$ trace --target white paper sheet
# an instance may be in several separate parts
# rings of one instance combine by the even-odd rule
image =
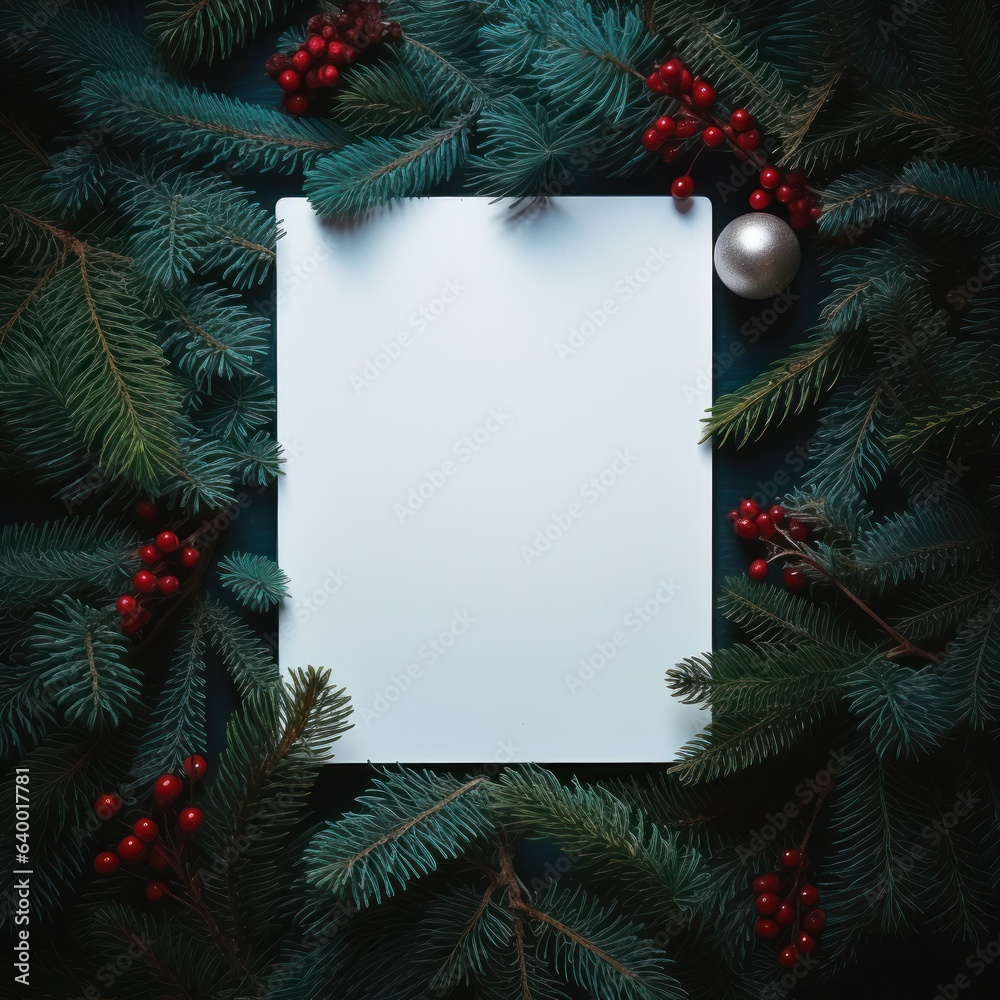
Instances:
[[[566,197],[521,211],[477,197],[414,200],[352,227],[319,222],[305,199],[283,199],[276,208],[285,234],[278,245],[278,432],[289,459],[279,487],[279,561],[292,580],[280,621],[280,667],[326,665],[353,698],[355,727],[335,746],[339,762],[629,762],[666,760],[707,721],[705,714],[671,697],[663,673],[679,659],[711,648],[711,461],[708,447],[696,445],[711,386],[711,211],[708,199],[694,198],[683,211],[671,198]]]

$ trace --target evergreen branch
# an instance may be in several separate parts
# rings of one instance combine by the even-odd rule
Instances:
[[[87,120],[103,123],[114,135],[141,146],[214,164],[237,165],[246,170],[272,170],[289,173],[308,167],[319,158],[344,147],[345,132],[333,124],[293,118],[275,111],[197,89],[122,72],[103,72],[85,80],[76,99]]]
[[[993,568],[969,574],[959,579],[949,579],[943,582],[926,586],[902,601],[900,610],[905,614],[895,621],[899,629],[919,640],[938,635],[953,628],[973,613],[979,606],[1000,598],[1000,575]]]
[[[56,704],[70,723],[79,723],[91,730],[98,730],[107,725],[117,725],[130,714],[141,687],[140,673],[123,660],[127,646],[120,632],[112,628],[107,613],[89,607],[67,597],[55,601],[52,612],[36,612],[32,619],[31,661],[41,687],[53,691]]]
[[[45,605],[65,594],[87,597],[108,596],[122,587],[139,563],[134,551],[138,540],[136,533],[103,519],[89,517],[85,518],[67,518],[38,525],[26,523],[4,526],[0,531],[0,607],[11,609],[18,607]]]
[[[571,787],[563,787],[551,772],[533,769],[528,771],[509,770],[503,775],[493,795],[497,809],[509,826],[549,838],[570,854],[582,856],[584,862],[602,870],[614,863],[621,879],[658,914],[678,909],[691,914],[704,897],[705,877],[698,854],[684,846],[668,829],[647,820],[642,813],[601,787],[585,787],[575,779]]]
[[[467,152],[467,128],[472,116],[464,116],[441,128],[425,128],[411,135],[391,138],[371,136],[319,160],[305,175],[304,190],[317,212],[324,216],[357,215],[393,201],[426,193],[428,189],[447,180],[464,160]]]
[[[953,691],[960,685],[965,697],[965,707],[970,726],[976,730],[988,730],[1000,717],[1000,600],[995,600],[984,606],[967,621],[947,648],[945,665],[946,677]]]
[[[258,612],[270,609],[288,596],[288,577],[273,561],[262,555],[251,555],[244,553],[236,553],[225,556],[218,564],[221,584],[231,590],[240,602]]]
[[[274,685],[279,679],[277,668],[271,653],[242,619],[225,606],[212,601],[206,601],[205,605],[210,624],[209,643],[221,657],[242,695],[246,697],[256,690],[265,690]]]
[[[706,781],[747,769],[789,748],[812,729],[827,707],[822,705],[820,710],[791,711],[785,706],[762,717],[755,714],[735,714],[715,717],[704,731],[684,745],[679,752],[681,762],[670,766],[668,773],[677,774],[683,783]]]
[[[148,32],[169,58],[189,65],[199,62],[212,63],[227,56],[238,46],[249,40],[253,33],[287,12],[293,5],[291,0],[155,0],[146,7],[145,16]]]
[[[824,69],[797,102],[788,117],[788,126],[778,166],[786,166],[794,162],[800,148],[806,141],[817,119],[843,75],[846,67],[842,64],[837,64]],[[798,159],[804,167],[808,165],[807,158],[799,155]]]
[[[492,829],[483,777],[460,783],[449,777],[423,772],[401,770],[375,782],[374,789],[357,800],[364,811],[349,813],[334,823],[329,823],[312,839],[305,854],[308,883],[343,896],[349,894],[360,908],[405,889],[410,880],[434,871],[442,859],[457,857],[469,845],[481,839]]]

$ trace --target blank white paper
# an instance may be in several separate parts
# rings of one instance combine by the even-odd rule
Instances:
[[[711,399],[711,208],[701,197],[680,208],[670,197],[566,197],[526,208],[474,197],[412,200],[355,226],[321,223],[305,199],[282,199],[276,209],[284,234],[278,245],[278,435],[286,450],[286,473],[279,482],[279,561],[291,580],[291,595],[280,611],[279,652],[281,669],[326,665],[353,698],[355,727],[335,745],[339,762],[666,762],[708,719],[669,695],[663,674],[679,660],[711,648],[711,456],[700,438],[700,418]]]

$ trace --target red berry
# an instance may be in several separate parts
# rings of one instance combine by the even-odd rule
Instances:
[[[789,204],[789,210],[797,214],[808,215],[810,204],[809,198],[801,197]]]
[[[756,920],[754,927],[755,933],[759,936],[765,938],[772,938],[778,935],[780,931],[780,927],[775,921],[761,917]]]
[[[277,78],[277,82],[282,89],[289,93],[298,89],[302,84],[301,73],[291,69],[286,69],[279,74]]]
[[[808,229],[812,223],[811,217],[807,214],[791,213],[789,219],[789,224],[793,229],[802,230]]]
[[[785,509],[780,505],[773,505],[768,511],[770,518],[771,516],[772,523],[777,525],[781,521],[782,521],[785,515]]]
[[[779,953],[778,960],[779,964],[786,968],[792,968],[798,963],[799,957],[798,949],[793,945],[789,945]]]
[[[306,30],[308,34],[312,35],[321,31],[326,22],[324,14],[316,14],[309,18],[306,24]]]
[[[799,542],[807,542],[810,538],[810,529],[806,524],[793,518],[789,520],[787,530],[790,537]]]
[[[120,865],[120,859],[114,852],[108,851],[97,854],[94,859],[93,866],[96,872],[101,875],[106,876],[113,874],[117,871]]]
[[[306,48],[301,48],[292,55],[291,60],[292,67],[300,73],[306,73],[310,68],[313,61],[310,51]]]
[[[180,561],[183,566],[187,568],[191,568],[199,562],[200,554],[198,549],[191,547],[185,547],[180,554]]]
[[[169,895],[169,887],[161,881],[152,881],[147,883],[144,890],[146,899],[151,902],[159,902],[164,896]]]
[[[683,148],[683,144],[678,142],[668,142],[662,148],[660,153],[661,161],[665,163],[672,163],[677,157]]]
[[[327,44],[323,38],[318,34],[313,34],[306,40],[305,47],[312,56],[318,57],[323,55],[327,50]]]
[[[156,780],[153,791],[156,804],[162,806],[168,806],[173,804],[183,791],[183,785],[180,779],[172,774],[163,774]]]
[[[762,512],[755,520],[755,524],[758,530],[760,537],[765,538],[769,538],[774,534],[775,530],[771,520],[770,515],[766,512]]]
[[[136,599],[129,595],[121,595],[116,602],[116,608],[119,613],[124,616],[128,616],[134,614],[138,606]]]
[[[208,765],[206,759],[198,753],[185,758],[183,762],[183,768],[188,777],[194,782],[199,781],[207,772]]]
[[[741,515],[735,510],[731,510],[727,515],[727,519],[729,520],[730,524],[735,526],[735,523],[739,520]]]
[[[648,150],[653,151],[662,146],[665,140],[665,136],[660,132],[654,128],[650,128],[644,131],[641,140],[643,146]]]
[[[771,199],[769,194],[764,189],[756,189],[749,197],[748,201],[751,208],[758,211],[765,209],[770,205]]]
[[[672,91],[676,91],[680,89],[682,76],[684,69],[682,62],[677,59],[670,59],[660,66],[658,72],[658,76],[662,84],[668,89]]]
[[[149,521],[156,521],[158,518],[158,511],[155,503],[147,499],[137,502],[134,508],[136,515],[140,518]]]
[[[797,849],[786,849],[781,852],[780,859],[781,866],[789,869],[803,867],[804,855],[802,851]]]
[[[779,202],[786,204],[796,199],[797,193],[795,189],[787,184],[782,184],[775,190],[775,196]]]
[[[298,117],[303,114],[308,110],[309,104],[309,99],[304,93],[289,94],[283,101],[283,106],[288,113]]]
[[[156,588],[156,579],[155,575],[147,570],[139,570],[133,575],[132,580],[133,586],[142,593],[152,593]]]
[[[758,537],[758,532],[755,522],[749,518],[741,517],[734,526],[734,530],[737,536],[747,540],[751,540]]]
[[[654,123],[653,127],[663,135],[668,137],[674,133],[676,129],[676,123],[674,119],[666,114],[658,118]]]
[[[704,110],[710,107],[715,103],[716,97],[716,93],[713,87],[706,82],[701,81],[693,83],[691,91],[691,100],[694,107],[700,110]]]
[[[751,151],[756,149],[760,146],[761,139],[759,131],[755,129],[749,129],[749,130],[738,133],[736,137],[737,146],[746,151]]]
[[[744,499],[739,502],[738,508],[742,516],[753,519],[759,515],[760,509],[758,505],[751,499]]]
[[[157,587],[160,593],[166,596],[171,596],[177,593],[179,586],[179,581],[177,577],[172,575],[165,575],[157,579]]]
[[[680,91],[685,94],[689,94],[691,92],[693,84],[693,79],[691,73],[685,68],[681,72]]]
[[[700,123],[698,119],[690,116],[683,116],[675,119],[675,137],[681,139],[693,137],[699,131]]]
[[[780,887],[780,879],[775,873],[764,873],[755,877],[752,884],[754,891],[758,893],[769,892],[776,892]]]
[[[336,65],[346,65],[349,60],[349,47],[337,40],[334,40],[329,42],[326,48],[326,55],[329,60]]]
[[[826,913],[823,909],[817,908],[811,911],[806,917],[803,923],[804,929],[810,933],[815,935],[822,931],[826,925],[827,919]]]
[[[177,822],[179,828],[183,833],[190,834],[195,832],[200,829],[204,821],[204,815],[201,809],[195,806],[191,806],[184,809],[179,813]]]
[[[330,87],[334,87],[340,82],[340,71],[334,66],[329,64],[320,67],[317,72],[318,80],[321,86]]]
[[[133,824],[133,833],[142,841],[146,843],[150,843],[156,839],[159,831],[156,823],[150,817],[142,817]]]
[[[775,917],[776,922],[782,926],[787,926],[793,923],[795,916],[795,907],[788,903],[782,903],[776,912]]]
[[[798,899],[806,906],[812,907],[819,901],[820,895],[819,890],[812,884],[807,883],[799,890]]]
[[[159,550],[155,545],[148,544],[143,546],[139,550],[139,557],[141,561],[147,565],[152,565],[158,562],[161,558],[161,554]]]
[[[711,147],[717,147],[725,141],[725,137],[721,129],[711,126],[702,131],[702,140],[705,145]]]
[[[803,932],[798,937],[795,943],[800,953],[807,953],[812,951],[816,948],[817,942],[809,933]]]
[[[762,187],[768,190],[774,190],[781,184],[781,172],[772,167],[766,167],[760,172],[759,181]]]
[[[685,199],[691,196],[694,190],[694,183],[692,179],[688,174],[675,178],[671,186],[671,193],[675,199]]]
[[[137,613],[123,618],[119,623],[120,628],[125,632],[129,634],[137,633],[143,627],[145,623],[139,613]]]
[[[749,565],[748,572],[750,578],[758,581],[763,580],[768,576],[768,565],[767,560],[759,559],[754,561]]]
[[[334,38],[336,34],[336,28],[332,25],[327,24],[323,26],[320,33],[322,38],[328,40]]]
[[[147,864],[153,869],[159,871],[167,870],[171,865],[170,859],[161,846],[157,844],[153,844],[150,848],[146,860]]]
[[[810,219],[814,221],[819,219],[823,213],[822,207],[814,205],[809,211]]]
[[[169,554],[177,551],[180,546],[180,542],[177,535],[172,531],[164,531],[157,535],[155,542],[159,551],[165,554]]]
[[[118,848],[118,853],[121,859],[126,863],[138,863],[145,857],[147,849],[145,844],[137,837],[133,835],[125,836],[119,843]]]
[[[666,89],[662,81],[658,72],[655,70],[647,76],[646,82],[649,89],[657,93],[665,93]]]
[[[282,53],[275,53],[265,62],[265,73],[271,78],[276,79],[283,71],[287,70],[290,64],[290,60],[288,56]]]
[[[107,820],[112,818],[120,812],[123,804],[121,799],[116,793],[105,793],[98,797],[94,804],[94,810],[98,817],[103,820]]]
[[[808,585],[808,579],[800,569],[789,567],[785,567],[782,574],[782,581],[785,587],[791,591],[799,591]]]
[[[729,117],[730,123],[735,131],[741,132],[751,127],[754,123],[754,118],[744,109],[740,108],[732,111]]]
[[[788,183],[794,186],[800,186],[806,184],[807,180],[805,173],[800,170],[794,170],[788,172],[786,176]]]
[[[755,907],[760,914],[766,916],[771,916],[777,911],[781,904],[781,899],[776,893],[770,892],[764,892],[757,895],[755,902]]]

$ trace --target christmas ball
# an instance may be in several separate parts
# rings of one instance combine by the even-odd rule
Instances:
[[[715,269],[722,282],[737,295],[750,299],[762,299],[775,295],[786,287],[796,275],[800,264],[801,253],[798,239],[789,225],[774,215],[754,212],[735,219],[722,230],[715,245],[714,258]]]

